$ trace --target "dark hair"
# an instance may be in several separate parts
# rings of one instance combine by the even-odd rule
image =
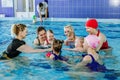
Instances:
[[[47,30],[51,33],[53,33],[53,31],[51,29]]]
[[[37,35],[40,31],[44,30],[46,33],[46,29],[44,27],[40,26],[37,28]]]
[[[43,5],[43,3],[39,3],[39,7],[42,7]]]
[[[53,47],[54,51],[59,52],[60,52],[62,47],[63,41],[56,39],[54,39],[53,43]]]

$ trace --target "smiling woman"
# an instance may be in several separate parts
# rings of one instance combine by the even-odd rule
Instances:
[[[41,46],[42,45],[43,47],[45,43],[49,44],[47,37],[46,30],[44,27],[41,26],[37,28],[37,37],[34,41],[34,45]]]
[[[12,41],[8,46],[6,50],[5,50],[0,58],[1,59],[10,59],[18,56],[21,52],[32,53],[39,52],[43,52],[47,50],[43,49],[45,50],[38,49],[34,49],[26,44],[25,41],[22,40],[26,37],[27,33],[27,26],[23,24],[14,24],[11,31],[12,31],[12,32],[15,36],[15,37]]]

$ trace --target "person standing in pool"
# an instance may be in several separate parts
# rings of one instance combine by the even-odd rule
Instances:
[[[97,29],[98,27],[98,23],[96,19],[90,19],[86,21],[85,26],[87,32],[92,35],[96,35],[100,40],[100,44],[98,48],[97,47],[97,51],[101,50],[102,49],[108,49],[109,47],[106,36],[101,32],[99,32],[101,31]]]
[[[26,42],[22,40],[26,37],[27,33],[27,29],[26,25],[22,24],[14,24],[11,29],[12,33],[16,36],[15,37],[12,41],[8,46],[6,50],[4,51],[0,57],[0,59],[9,59],[19,56],[20,53],[22,52],[29,53],[44,52],[52,49],[43,49],[45,50],[41,49],[34,49],[26,44]]]
[[[43,23],[43,17],[45,17],[45,20],[47,18],[49,14],[48,13],[48,4],[45,2],[40,2],[37,6],[37,11],[39,15],[41,23],[42,21]]]

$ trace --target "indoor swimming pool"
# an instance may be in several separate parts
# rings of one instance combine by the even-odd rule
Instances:
[[[100,55],[103,56],[103,61],[107,69],[111,70],[112,71],[103,73],[99,72],[90,72],[78,70],[77,71],[72,69],[71,67],[61,62],[54,62],[47,59],[46,60],[45,53],[39,54],[41,53],[31,54],[23,54],[25,53],[20,54],[20,56],[14,59],[10,60],[0,61],[0,76],[1,80],[120,80],[120,20],[114,20],[100,19],[98,20],[99,24],[99,28],[98,29],[106,35],[109,45],[113,48],[112,53],[108,54],[111,56],[106,56],[104,52],[102,51],[100,51]],[[88,34],[85,29],[85,23],[86,19],[75,20],[73,19],[64,20],[60,19],[53,19],[47,20],[42,23],[38,22],[34,24],[32,24],[32,20],[16,19],[6,19],[2,20],[1,18],[0,23],[0,53],[6,49],[8,45],[12,40],[12,38],[10,32],[11,25],[14,24],[19,23],[26,24],[28,29],[28,33],[26,38],[24,39],[26,42],[28,44],[33,47],[34,47],[33,42],[37,35],[36,34],[37,27],[41,26],[40,25],[44,26],[46,30],[51,29],[52,29],[55,35],[55,38],[62,40],[65,40],[66,38],[64,34],[64,26],[69,25],[73,26],[74,30],[76,35],[80,37],[84,37]],[[79,56],[83,53],[71,51],[67,51],[62,49],[62,54],[65,56],[69,56],[71,62],[75,64],[76,64],[81,61],[80,60]],[[67,46],[63,46],[63,48],[65,47]]]

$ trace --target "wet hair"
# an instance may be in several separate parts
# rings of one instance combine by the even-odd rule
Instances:
[[[64,42],[63,40],[54,39],[53,44],[53,50],[56,52],[60,52],[61,51],[62,45]]]
[[[22,24],[15,24],[13,25],[12,26],[12,33],[16,35],[17,36],[18,35],[20,31],[24,31],[26,27],[26,25]]]
[[[40,31],[44,30],[46,33],[46,30],[43,26],[39,26],[37,29],[37,33],[38,35]]]
[[[39,7],[43,7],[43,3],[39,3]]]
[[[54,34],[52,30],[50,29],[47,31],[51,33]]]

